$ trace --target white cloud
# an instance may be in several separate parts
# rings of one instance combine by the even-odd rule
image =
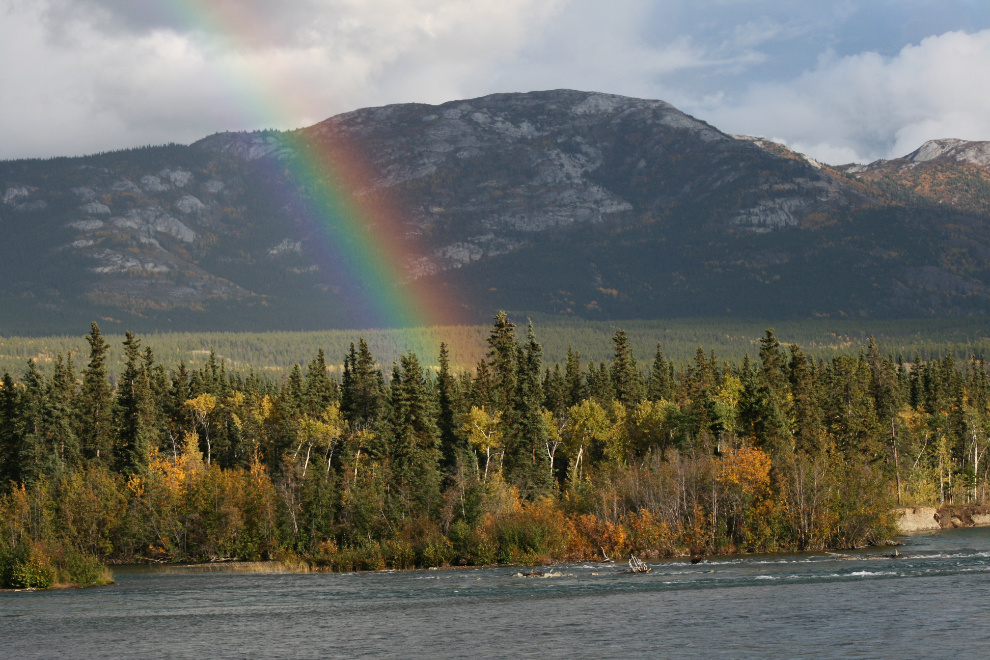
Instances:
[[[43,156],[89,152],[155,142],[194,140],[216,130],[307,125],[348,109],[391,102],[443,102],[478,78],[491,79],[493,69],[524,45],[561,7],[564,0],[322,0],[303,0],[278,6],[253,0],[233,16],[234,0],[207,4],[218,13],[177,24],[182,17],[109,12],[124,6],[117,2],[79,3],[90,11],[57,0],[30,3],[0,0],[0,89],[5,90],[0,110],[0,157]],[[139,2],[139,10],[179,3]]]
[[[706,108],[699,103],[694,112],[728,131],[782,136],[791,146],[825,162],[835,163],[897,157],[911,152],[926,140],[949,137],[990,141],[990,29],[975,33],[951,32],[926,38],[915,45],[906,46],[891,58],[870,52],[844,57],[822,56],[817,67],[789,81],[752,85],[739,102],[721,100]]]
[[[663,99],[729,132],[780,136],[793,146],[828,162],[905,154],[930,137],[987,138],[990,34],[974,30],[990,26],[990,10],[947,7],[942,0],[912,0],[899,12],[888,12],[887,0],[824,0],[814,3],[768,0],[502,0],[191,0],[0,0],[0,158],[75,154],[152,143],[192,141],[217,130],[303,126],[358,107],[405,102],[436,103],[497,92],[571,88]],[[923,39],[918,17],[932,16],[966,30]],[[917,44],[900,50],[909,32]]]

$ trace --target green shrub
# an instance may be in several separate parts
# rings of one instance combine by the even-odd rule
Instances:
[[[74,550],[66,551],[59,559],[57,575],[59,583],[65,583],[83,585],[89,585],[102,582],[107,576],[107,570],[95,556]]]
[[[0,557],[0,576],[3,588],[33,588],[38,589],[51,587],[55,582],[56,576],[56,569],[48,556],[38,544],[30,543],[23,543],[1,554]]]

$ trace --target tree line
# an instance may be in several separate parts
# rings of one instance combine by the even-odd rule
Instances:
[[[674,363],[658,345],[651,361],[637,362],[625,331],[614,333],[612,360],[587,363],[571,348],[563,364],[546,365],[532,323],[523,333],[501,312],[488,333],[486,354],[471,371],[452,370],[446,345],[440,346],[438,371],[426,370],[412,351],[383,369],[362,339],[348,347],[339,379],[328,367],[322,350],[304,367],[297,363],[282,382],[248,371],[230,372],[213,354],[201,368],[167,367],[132,333],[124,335],[124,368],[112,381],[106,364],[109,347],[95,322],[88,337],[89,358],[79,374],[71,355],[58,356],[50,375],[41,374],[32,360],[17,378],[5,372],[0,388],[0,579],[9,584],[38,584],[94,572],[97,562],[223,559],[274,559],[336,569],[531,562],[636,554],[648,558],[677,554],[847,547],[883,541],[893,533],[893,505],[985,501],[990,402],[986,366],[979,360],[958,363],[952,356],[928,362],[881,355],[872,338],[858,356],[811,361],[797,344],[785,348],[768,329],[755,359],[730,364],[699,348],[692,362]]]

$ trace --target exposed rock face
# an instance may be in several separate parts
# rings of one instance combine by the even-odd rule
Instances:
[[[900,515],[898,522],[899,532],[904,533],[937,530],[942,529],[936,517],[937,510],[933,507],[907,507],[896,510]]]
[[[86,274],[78,273],[63,287],[80,286],[82,295],[138,305],[192,305],[215,296],[241,298],[251,295],[248,290],[213,275],[197,264],[216,240],[214,234],[228,232],[217,196],[225,191],[224,182],[212,179],[197,189],[195,174],[182,167],[156,168],[144,174],[121,176],[106,168],[73,166],[68,181],[86,180],[85,185],[67,185],[60,190],[58,177],[44,176],[47,187],[13,183],[4,188],[0,200],[14,211],[32,212],[44,222],[50,215],[57,228],[68,232],[67,240],[51,252],[61,261],[82,257]],[[51,211],[49,200],[55,200],[56,210]]]
[[[373,175],[359,195],[385,189],[404,202],[411,233],[423,237],[427,253],[410,259],[409,272],[414,277],[463,266],[484,257],[500,255],[530,244],[534,234],[596,224],[620,225],[646,215],[661,215],[673,207],[698,207],[700,217],[714,225],[737,226],[761,233],[796,224],[808,214],[865,203],[866,197],[821,170],[817,163],[783,157],[723,133],[664,102],[593,93],[559,90],[524,94],[501,94],[435,106],[408,104],[365,109],[340,115],[298,132],[279,135],[218,134],[197,143],[198,147],[251,160],[292,158],[298,152],[298,141],[330,149],[346,143],[362,154]],[[767,173],[745,186],[738,207],[704,208],[709,197],[758,171]]]
[[[6,189],[1,199],[3,204],[11,206],[15,212],[27,213],[45,210],[48,206],[48,202],[43,199],[30,199],[32,193],[36,193],[38,189],[30,189],[22,185],[16,185]]]
[[[79,210],[87,214],[94,215],[107,215],[111,212],[109,207],[98,202],[90,202],[79,207]]]
[[[984,168],[990,167],[990,142],[974,142],[957,139],[940,139],[927,141],[918,149],[903,158],[914,163],[926,162],[935,160],[950,161],[973,165]]]
[[[932,507],[906,507],[895,510],[899,516],[898,523],[899,531],[903,533],[923,531],[933,531],[937,530],[990,525],[990,507],[968,504],[966,505],[946,505],[939,509]]]
[[[12,205],[16,204],[19,200],[29,197],[29,192],[27,188],[23,186],[13,186],[6,189],[2,197],[2,202],[5,204]]]

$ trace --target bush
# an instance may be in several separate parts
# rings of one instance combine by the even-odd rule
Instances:
[[[28,588],[42,589],[50,587],[55,583],[56,569],[47,554],[39,544],[31,543],[23,543],[0,554],[0,579],[4,588],[13,588],[17,589]]]
[[[566,518],[552,499],[546,498],[499,517],[489,516],[483,526],[488,541],[492,542],[497,549],[496,559],[501,563],[546,563],[562,555],[567,546],[568,535]]]
[[[57,580],[59,583],[85,585],[104,584],[109,580],[109,574],[105,566],[101,564],[95,556],[74,550],[66,551],[58,560]]]

